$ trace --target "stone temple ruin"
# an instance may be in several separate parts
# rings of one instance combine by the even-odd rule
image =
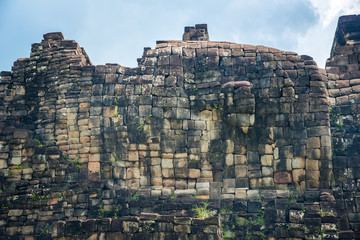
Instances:
[[[360,109],[358,105],[360,101],[360,14],[340,17],[329,59],[322,70],[311,57],[263,46],[211,41],[205,23],[186,28],[182,41],[158,41],[155,49],[145,48],[136,68],[129,68],[116,64],[93,66],[85,50],[72,40],[65,40],[61,33],[47,33],[41,43],[33,44],[29,58],[18,59],[10,72],[1,72],[0,91],[0,239],[261,239],[360,239]],[[197,209],[201,208],[209,217],[202,219]]]

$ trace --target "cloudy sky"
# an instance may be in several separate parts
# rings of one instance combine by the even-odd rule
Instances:
[[[325,62],[329,55],[334,33],[339,16],[347,14],[360,14],[360,0],[224,0],[220,1],[210,0],[130,0],[50,0],[0,0],[0,70],[10,70],[13,63],[17,58],[29,57],[31,44],[42,40],[42,35],[47,32],[62,31],[66,39],[76,40],[86,51],[94,64],[117,63],[129,67],[133,67],[137,65],[136,59],[142,56],[143,48],[148,47],[154,48],[156,40],[181,40],[184,27],[200,23],[207,23],[211,40],[271,46],[283,50],[288,50],[313,56],[320,67],[324,67]]]

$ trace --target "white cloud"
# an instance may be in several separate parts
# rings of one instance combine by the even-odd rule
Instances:
[[[323,28],[325,28],[331,24],[331,22],[338,18],[341,15],[356,14],[360,12],[360,0],[309,0],[309,1],[313,6],[320,17],[320,23]]]
[[[301,36],[297,40],[297,44],[295,51],[301,54],[311,55],[318,64],[318,66],[323,68],[325,67],[326,59],[330,56],[330,52],[338,19],[341,15],[358,14],[360,11],[360,0],[307,0],[312,6],[315,12],[319,18],[315,24],[308,28],[307,32]]]

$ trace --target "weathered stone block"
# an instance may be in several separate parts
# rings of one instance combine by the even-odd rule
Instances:
[[[247,154],[247,159],[248,163],[257,164],[261,163],[260,162],[260,158],[258,153],[256,152],[248,151]]]
[[[139,108],[139,116],[143,117],[147,117],[151,116],[152,112],[152,106],[150,105],[140,105]]]
[[[235,168],[235,174],[236,178],[244,178],[248,176],[248,167],[245,165],[236,165]]]
[[[247,163],[247,157],[244,155],[234,155],[234,161],[235,165],[246,165]]]
[[[274,182],[277,183],[291,183],[292,181],[292,174],[289,172],[275,172],[274,175]]]
[[[154,165],[156,166],[152,166],[151,169],[151,176],[154,177],[161,177],[162,175],[162,170],[160,166],[161,165]]]
[[[233,166],[234,164],[234,159],[233,154],[226,154],[225,156],[225,160],[226,166]]]
[[[163,179],[163,181],[161,181],[164,187],[175,187],[175,179]]]
[[[208,110],[200,112],[200,120],[211,121],[212,121],[212,112]]]
[[[138,231],[139,227],[139,223],[137,222],[123,221],[122,225],[123,229],[124,232],[127,233],[134,233]]]
[[[262,156],[261,157],[261,165],[264,166],[272,166],[273,164],[273,155],[264,155]]]
[[[200,169],[189,169],[189,178],[199,178],[200,176]]]
[[[319,137],[311,137],[313,138],[308,138],[306,141],[307,148],[320,148],[321,144],[320,139]]]
[[[296,169],[292,171],[292,174],[294,182],[306,181],[305,180],[305,170],[303,169]]]
[[[187,159],[174,159],[174,164],[175,168],[186,168],[188,166],[188,162]]]
[[[319,162],[320,161],[316,160],[307,159],[306,162],[306,170],[309,171],[318,171],[319,169]]]
[[[175,225],[174,228],[174,232],[185,233],[191,233],[191,226],[189,225]]]
[[[263,188],[270,189],[274,187],[274,181],[273,177],[263,177],[262,180],[262,184]]]
[[[273,175],[273,168],[269,167],[262,167],[262,176],[265,177],[272,177]]]
[[[21,157],[12,157],[11,159],[10,157],[9,165],[17,165],[21,164]]]
[[[263,187],[262,184],[262,178],[250,178],[249,182],[250,184],[250,188],[253,189],[259,189]]]
[[[184,153],[176,153],[174,156],[174,158],[179,159],[187,158],[188,154],[186,152]]]
[[[174,159],[164,159],[164,157],[161,161],[161,167],[164,168],[172,168],[174,167],[173,160]]]
[[[139,179],[140,177],[140,169],[138,168],[128,168],[127,171],[127,179]]]
[[[295,223],[302,223],[304,218],[304,212],[300,210],[290,210],[289,213],[289,218],[290,222]]]
[[[100,162],[101,155],[99,154],[90,154],[89,157],[89,162]]]
[[[174,178],[175,174],[174,176],[174,169],[170,169],[168,168],[166,169],[162,169],[162,176],[165,178]]]
[[[10,209],[7,215],[10,217],[19,216],[21,216],[23,214],[23,210],[21,209]]]
[[[52,237],[60,237],[64,235],[65,231],[65,224],[67,224],[63,221],[59,221],[55,223],[54,223],[52,227]]]
[[[305,158],[303,157],[296,157],[292,159],[292,168],[295,169],[304,169],[305,167]]]
[[[129,161],[139,161],[139,155],[138,151],[129,151],[128,153]]]
[[[307,170],[306,173],[306,179],[309,180],[317,180],[318,182],[320,175],[320,171],[313,171]]]
[[[0,159],[0,168],[3,169],[7,168],[8,167],[7,162],[6,160],[2,159]]]

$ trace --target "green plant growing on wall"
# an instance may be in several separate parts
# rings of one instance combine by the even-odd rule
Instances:
[[[8,210],[10,207],[5,204],[1,204],[1,209],[4,210]]]
[[[342,147],[338,148],[340,147],[336,147],[336,145],[333,140],[332,138],[331,143],[332,149],[332,153],[335,157],[336,153],[340,153],[345,151],[345,147],[340,145]]]
[[[103,205],[104,204],[100,204],[98,208],[99,212],[100,212],[99,217],[102,218],[104,217],[104,213],[106,212],[110,212],[113,210],[109,209],[105,209]]]
[[[195,212],[195,218],[205,219],[206,218],[215,216],[217,212],[215,211],[217,210],[212,210],[208,209],[209,203],[207,201],[203,201],[205,202],[202,202],[202,206],[200,206],[196,205],[196,208],[191,209]]]
[[[176,199],[177,197],[177,195],[175,194],[171,194],[171,199]]]
[[[114,116],[116,119],[119,115],[119,112],[117,104],[115,107]]]
[[[216,156],[214,157],[219,158],[223,157],[223,153],[219,154],[214,155]]]
[[[330,216],[330,212],[326,211],[323,211],[323,209],[321,209],[320,212],[321,217],[328,216]]]
[[[135,194],[131,196],[130,200],[138,200],[139,199],[139,195],[140,194],[136,193]]]
[[[261,226],[261,229],[263,229],[265,225],[264,212],[264,211],[262,208],[260,211],[259,209],[259,214],[251,217],[250,220],[246,219],[243,221],[243,225],[246,226],[252,226],[254,225]],[[246,227],[246,234],[245,238],[248,239],[252,239],[254,238],[259,239],[267,239],[266,235],[264,233],[260,232],[250,232],[248,227]]]
[[[45,236],[50,234],[50,227],[48,224],[43,227],[39,227],[40,235],[41,237],[42,235]]]
[[[68,154],[65,154],[63,158],[65,161],[70,161],[70,158]]]
[[[115,95],[115,100],[114,98],[115,105],[112,105],[115,107],[114,116],[116,119],[119,115],[119,104],[120,106],[119,102],[118,95]]]
[[[220,209],[220,214],[229,214],[233,213],[233,211],[227,207],[224,207]]]
[[[267,239],[267,236],[263,233],[262,232],[250,233],[248,230],[246,234],[246,239],[265,239],[263,240]]]
[[[197,199],[198,193],[197,195],[197,191],[195,194],[190,196],[192,199]]]
[[[8,176],[11,177],[13,176],[13,173],[12,173],[10,168],[7,168]]]
[[[221,104],[214,103],[214,108],[220,110],[224,109],[223,108],[223,105]]]
[[[223,229],[223,234],[222,236],[224,240],[231,239],[235,239],[236,235],[234,232],[229,229]]]
[[[105,169],[101,169],[100,172],[102,173],[111,172],[111,170],[115,167],[111,166],[110,168]]]
[[[109,163],[110,165],[110,167],[105,169],[104,168],[99,171],[102,173],[109,172],[113,170],[114,168],[114,166],[112,164],[116,162],[119,162],[120,160],[118,155],[114,152],[110,154],[110,159],[107,161],[103,163]]]
[[[183,131],[183,123],[182,121],[179,133],[181,134]]]
[[[114,213],[114,219],[118,219],[118,215],[119,207],[116,207],[113,209]]]
[[[40,235],[40,236],[43,235],[48,235],[50,232],[50,226],[48,225],[43,226],[45,227],[39,227]]]
[[[137,124],[137,130],[140,132],[144,131],[145,127],[150,124],[152,116],[152,114],[148,115],[150,116],[145,117],[141,121],[139,116],[136,116],[136,118],[139,118],[139,122]],[[146,132],[150,133],[150,128],[147,128]]]
[[[73,162],[73,167],[78,168],[82,168],[84,164],[85,163],[81,163],[79,160],[79,158],[76,158],[74,164]]]
[[[301,210],[304,214],[306,211],[306,207],[305,206],[301,208]]]
[[[338,106],[334,106],[336,107],[331,107],[329,108],[330,118],[331,125],[337,128],[343,128],[343,125],[341,117],[342,114]]]
[[[44,145],[39,141],[41,140],[35,139],[34,140],[36,144],[36,147],[43,147]]]
[[[110,156],[110,158],[109,162],[112,163],[119,162],[120,161],[119,157],[117,153],[113,152]]]
[[[292,190],[294,191],[290,191],[290,192],[289,196],[290,194],[289,202],[291,203],[295,203],[297,202],[299,198],[299,194],[297,190]]]
[[[13,166],[15,167],[14,168],[21,170],[23,170],[24,169],[22,165],[21,167],[21,164],[17,164]]]
[[[34,201],[45,200],[47,200],[51,197],[48,195],[39,195],[35,193],[32,193],[31,199]]]
[[[336,178],[335,176],[334,181],[346,181],[350,179],[348,176],[340,176]]]
[[[141,120],[138,124],[137,130],[139,131],[143,131],[146,124],[146,121],[145,120]]]

